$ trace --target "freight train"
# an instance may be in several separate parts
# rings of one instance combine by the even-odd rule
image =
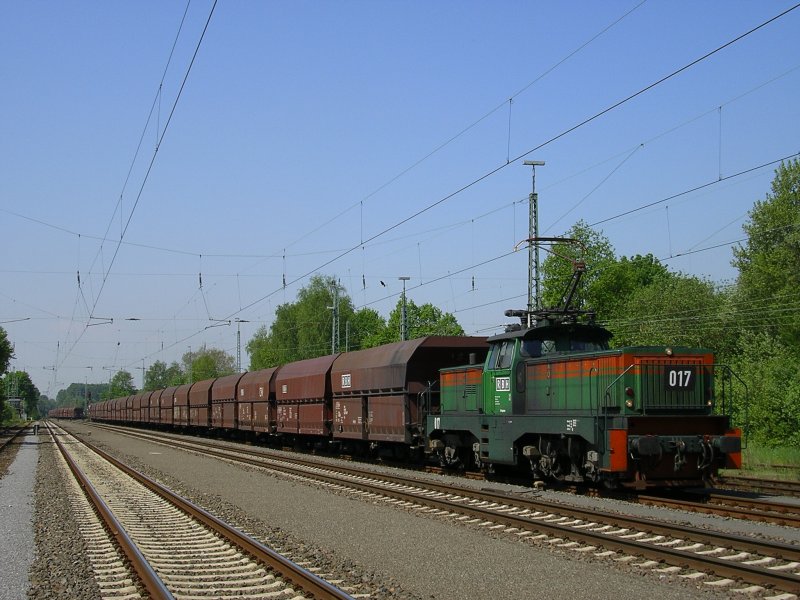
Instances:
[[[67,419],[84,419],[84,411],[83,407],[60,407],[48,410],[48,418]]]
[[[448,467],[484,470],[523,469],[535,478],[638,488],[695,485],[708,481],[721,468],[741,467],[741,430],[732,428],[730,374],[708,350],[677,347],[609,347],[611,332],[592,322],[579,322],[574,313],[538,312],[532,326],[514,325],[495,337],[428,337],[290,363],[278,367],[222,377],[101,402],[88,407],[91,420],[198,431],[214,430],[288,445],[299,444],[350,453],[376,453],[430,460]],[[525,321],[529,314],[511,313]]]

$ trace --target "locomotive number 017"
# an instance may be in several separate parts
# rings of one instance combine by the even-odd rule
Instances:
[[[664,382],[667,390],[686,390],[690,389],[694,386],[695,372],[694,367],[688,366],[679,366],[675,367],[666,367]]]

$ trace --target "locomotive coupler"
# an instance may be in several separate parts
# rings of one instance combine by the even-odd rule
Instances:
[[[706,471],[713,465],[714,459],[714,446],[708,441],[704,439],[701,443],[701,452],[698,458],[697,467],[699,471]]]

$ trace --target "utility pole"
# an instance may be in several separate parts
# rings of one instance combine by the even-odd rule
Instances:
[[[241,349],[240,326],[241,323],[247,323],[250,321],[241,319],[237,317],[235,321],[237,324],[237,370],[240,374],[242,372],[241,365]]]
[[[88,408],[89,404],[88,399],[88,375],[85,375],[84,399],[84,405]],[[93,371],[93,367],[91,366],[86,366],[85,368]]]
[[[402,302],[401,309],[401,340],[405,342],[408,338],[407,318],[406,299],[406,281],[410,280],[410,277],[406,276],[402,276],[397,278],[403,282]]]
[[[138,368],[140,368],[142,372],[142,388],[140,389],[144,390],[145,388],[145,360],[146,359],[142,358],[142,366]]]
[[[535,191],[535,172],[536,166],[545,166],[545,161],[524,161],[524,165],[532,167],[532,191],[529,197],[529,236],[528,255],[529,261],[528,286],[527,327],[533,327],[533,311],[541,309],[539,261],[538,230],[538,197]]]
[[[331,354],[335,354],[338,352],[339,342],[339,295],[338,284],[334,281],[333,288],[333,306],[327,307],[333,311],[332,316],[331,351]]]

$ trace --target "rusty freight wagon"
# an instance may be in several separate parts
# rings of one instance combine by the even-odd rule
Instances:
[[[333,438],[340,441],[343,446],[353,446],[355,441],[376,444],[394,443],[416,448],[423,442],[426,415],[431,409],[430,402],[438,406],[438,369],[483,360],[488,350],[485,337],[471,337],[430,336],[343,354],[336,358],[331,373],[333,412]]]
[[[282,367],[275,380],[276,400],[276,425],[278,433],[314,436],[329,436],[331,429],[331,400],[330,370],[338,355],[330,355],[322,357],[290,363]]]
[[[189,425],[189,394],[193,384],[184,384],[177,387],[174,393],[173,416],[173,424],[177,426],[186,427]]]
[[[252,431],[258,433],[272,433],[276,419],[275,398],[275,376],[279,369],[275,367],[247,373],[243,375],[238,384],[237,402],[238,416],[238,429],[245,431]]]
[[[171,386],[163,390],[160,397],[159,406],[160,415],[159,422],[161,425],[170,426],[173,424],[174,415],[173,411],[174,405],[174,394],[178,387],[179,386]]]
[[[152,392],[148,402],[149,408],[146,422],[152,424],[158,424],[160,421],[160,398],[164,390],[160,389]]]
[[[211,389],[211,425],[214,428],[236,430],[238,417],[236,404],[237,396],[237,387],[242,377],[242,373],[237,373],[232,375],[221,377],[215,380]]]
[[[160,390],[157,392],[148,391],[141,394],[140,407],[139,423],[150,423],[150,405],[151,399],[155,394],[157,402],[157,397],[160,392]]]
[[[135,395],[131,395],[125,398],[124,411],[123,421],[131,423],[133,420],[134,404],[136,396]]]
[[[210,427],[210,421],[211,413],[210,409],[211,395],[211,389],[216,379],[209,379],[193,383],[189,393],[189,426],[207,429]]]

